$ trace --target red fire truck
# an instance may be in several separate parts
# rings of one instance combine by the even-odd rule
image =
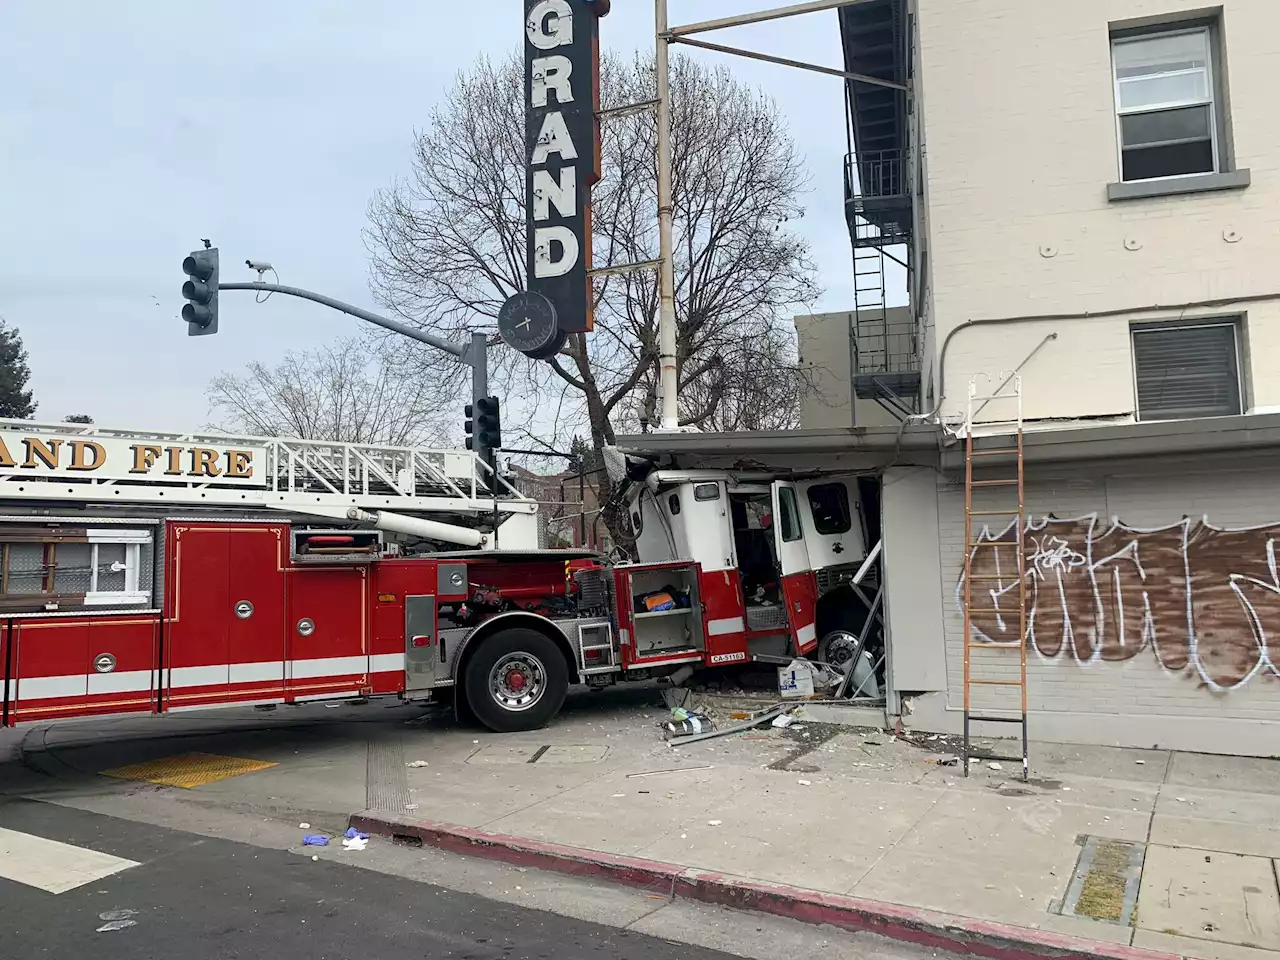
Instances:
[[[827,661],[846,661],[876,610],[859,590],[869,567],[854,480],[789,481],[763,476],[664,471],[623,464],[633,483],[627,505],[640,562],[605,563],[590,553],[540,549],[538,507],[467,451],[113,430],[90,425],[0,421],[0,663],[3,725],[85,717],[387,696],[416,700],[449,698],[496,732],[536,728],[556,714],[571,683],[594,685],[666,675],[676,670],[820,652]],[[871,655],[859,644],[854,676],[875,686]]]

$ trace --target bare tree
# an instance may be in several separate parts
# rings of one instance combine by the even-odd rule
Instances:
[[[415,373],[417,351],[403,352],[403,341],[370,342],[361,338],[348,338],[314,350],[288,353],[274,368],[252,361],[241,374],[224,373],[210,381],[207,395],[218,429],[262,435],[402,446],[440,441],[453,411],[452,400],[441,400]]]
[[[804,214],[798,200],[807,183],[802,164],[773,100],[742,85],[728,72],[677,56],[672,61],[674,222],[681,421],[708,429],[771,428],[793,425],[802,381],[788,315],[818,295],[807,245],[788,225]],[[494,319],[502,302],[525,283],[523,65],[514,55],[497,64],[485,58],[458,79],[417,136],[410,176],[373,198],[366,235],[374,296],[398,315],[450,338]],[[614,441],[615,429],[639,426],[654,403],[658,344],[656,275],[651,272],[598,277],[595,282],[596,328],[590,335],[575,335],[550,363],[531,361],[511,350],[495,350],[491,380],[506,396],[525,400],[525,430],[560,448],[578,431],[587,434],[595,451]],[[656,131],[652,115],[641,113],[606,121],[602,131],[602,181],[595,187],[593,213],[594,259],[597,267],[657,258]],[[605,55],[602,64],[602,105],[604,109],[654,98],[653,57]],[[423,374],[441,385],[460,374],[433,359]]]

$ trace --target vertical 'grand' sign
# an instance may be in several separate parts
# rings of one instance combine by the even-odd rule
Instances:
[[[600,178],[600,149],[597,117],[599,100],[599,18],[609,11],[609,0],[525,0],[526,193],[527,207],[527,274],[529,291],[546,297],[554,306],[559,328],[566,333],[590,331],[594,325],[589,274],[591,267],[591,188]]]

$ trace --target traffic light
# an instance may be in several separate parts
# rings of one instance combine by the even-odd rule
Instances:
[[[501,447],[500,403],[497,397],[482,397],[473,404],[466,405],[465,410],[466,419],[464,428],[467,435],[466,442],[466,449],[476,451],[485,462],[492,463],[492,453]]]
[[[182,307],[181,316],[188,324],[188,335],[197,336],[216,334],[218,327],[218,304],[217,300],[219,269],[218,248],[207,248],[193,252],[183,260],[183,270],[190,278],[183,284],[182,295],[188,302]]]

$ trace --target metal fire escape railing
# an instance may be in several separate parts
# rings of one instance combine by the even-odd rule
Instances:
[[[855,316],[851,331],[851,357],[855,396],[872,399],[901,419],[917,412],[920,377],[919,339],[915,317],[910,309],[888,307],[886,285],[886,258],[905,262],[886,252],[886,248],[910,244],[912,219],[909,164],[903,151],[886,150],[846,159],[845,174],[846,214],[854,251],[854,296]]]

